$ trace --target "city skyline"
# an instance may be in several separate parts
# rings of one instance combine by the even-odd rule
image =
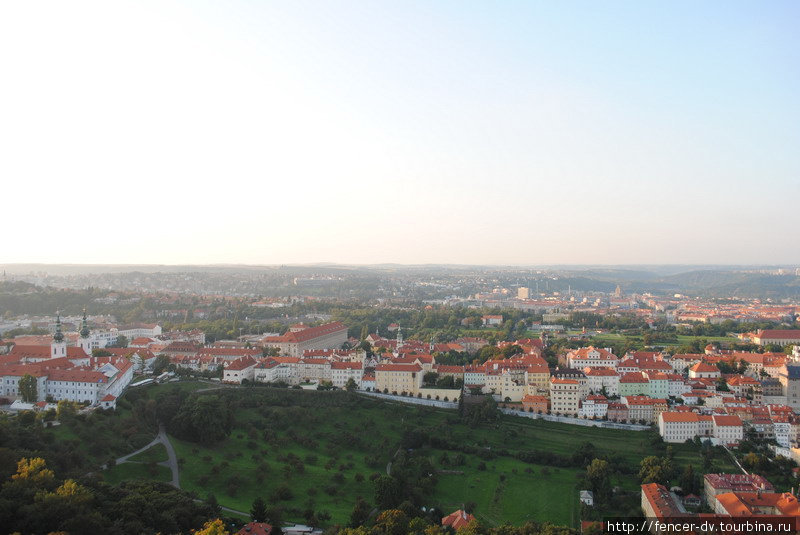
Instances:
[[[794,200],[800,192],[799,36],[800,8],[791,2],[747,3],[514,3],[499,5],[412,2],[401,5],[294,2],[290,4],[119,3],[50,3],[45,11],[26,4],[0,6],[0,47],[15,51],[6,62],[7,81],[0,89],[0,172],[6,221],[20,224],[20,232],[6,232],[3,263],[149,264],[336,264],[607,265],[674,264],[792,265],[800,263]]]

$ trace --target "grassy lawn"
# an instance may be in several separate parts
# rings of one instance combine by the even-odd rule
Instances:
[[[737,338],[724,336],[704,336],[682,335],[675,335],[676,340],[668,342],[655,342],[654,345],[674,348],[690,344],[695,341],[704,340],[709,343],[714,342],[727,343],[731,344],[741,342]],[[643,338],[639,335],[627,335],[616,333],[606,333],[593,336],[588,343],[601,347],[605,344],[617,344],[629,341],[638,344],[643,344]]]
[[[163,462],[168,460],[168,456],[166,448],[164,445],[159,443],[132,457],[128,460],[133,461],[146,463],[151,462]]]
[[[414,407],[397,407],[390,418],[380,404],[366,403],[365,408],[356,412],[333,406],[315,415],[296,407],[271,407],[272,426],[257,409],[246,409],[237,414],[237,424],[229,438],[215,446],[203,446],[170,437],[179,459],[184,459],[181,469],[181,486],[204,497],[213,492],[221,505],[247,512],[257,495],[269,501],[278,487],[285,484],[291,489],[292,497],[282,503],[288,510],[287,518],[302,521],[302,511],[308,508],[331,513],[332,522],[347,523],[357,495],[372,502],[374,491],[369,475],[384,473],[400,439],[400,426],[405,414],[413,415]],[[287,456],[291,454],[302,460],[302,473],[296,467],[288,468]],[[262,430],[271,428],[267,434]]]
[[[665,446],[653,443],[653,433],[578,426],[504,415],[496,423],[473,428],[461,423],[455,410],[436,409],[360,396],[349,405],[333,403],[345,393],[257,389],[228,391],[235,406],[233,430],[226,440],[214,445],[202,445],[170,437],[181,464],[181,487],[204,498],[212,493],[222,506],[247,512],[256,496],[283,507],[285,520],[304,522],[306,509],[331,515],[324,525],[347,523],[357,496],[375,504],[373,478],[385,473],[406,432],[416,429],[429,439],[414,454],[428,457],[437,471],[437,484],[427,504],[448,513],[468,502],[476,502],[476,515],[491,526],[507,522],[519,524],[529,520],[575,526],[579,518],[578,479],[585,470],[569,458],[588,442],[594,447],[594,455],[611,458],[620,469],[612,475],[612,483],[634,493],[638,492],[637,470],[640,462],[645,456],[665,454]],[[139,477],[169,480],[169,471],[161,466],[155,475],[148,473],[146,464],[124,464],[107,471],[106,478],[113,482]],[[699,448],[692,444],[672,444],[674,462],[680,472],[690,463],[701,473],[703,460]],[[196,390],[208,386],[201,383],[174,383],[156,386],[141,395],[151,399],[157,392],[175,388]],[[167,459],[163,446],[159,445],[137,455],[137,461],[159,461]],[[726,454],[715,456],[713,471],[737,471]],[[61,439],[76,439],[86,434],[64,426],[50,431]],[[457,466],[442,458],[463,455],[463,462]],[[284,486],[291,492],[279,499],[275,491]],[[552,454],[562,456],[555,467]]]
[[[712,342],[729,343],[741,343],[741,340],[735,337],[733,337],[721,336],[723,337],[703,336],[677,335],[678,341],[677,345],[685,345],[690,343],[696,340],[705,340],[710,343]]]
[[[111,484],[117,484],[124,481],[140,479],[163,482],[167,482],[171,481],[171,472],[167,467],[155,465],[156,466],[150,466],[146,464],[126,462],[110,468],[102,473],[105,481]]]
[[[449,512],[459,509],[467,502],[476,502],[475,514],[480,520],[490,525],[499,525],[505,522],[518,525],[530,520],[535,521],[548,520],[556,524],[571,525],[578,509],[578,489],[575,484],[580,471],[575,469],[553,468],[523,463],[514,459],[500,458],[487,462],[485,471],[476,469],[481,460],[473,456],[467,456],[466,465],[453,468],[464,474],[441,474],[436,488],[435,503],[444,511]]]
[[[640,432],[592,427],[586,427],[554,422],[504,415],[502,421],[509,429],[500,428],[504,436],[505,448],[536,449],[566,454],[572,453],[584,442],[591,442],[599,452],[611,456],[620,456],[633,465],[638,465],[642,458],[654,454],[650,440],[652,435],[647,432]],[[675,462],[681,466],[692,464],[698,470],[702,465],[702,456],[700,451],[694,444],[672,444]],[[715,457],[714,469],[723,472],[734,472],[738,471],[728,455]],[[479,430],[473,435],[480,436],[486,433]]]

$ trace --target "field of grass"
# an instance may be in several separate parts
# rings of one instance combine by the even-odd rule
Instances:
[[[674,347],[678,347],[690,344],[695,341],[699,341],[727,343],[731,344],[741,342],[737,338],[724,336],[720,337],[708,336],[676,335],[676,340],[667,342],[655,342],[655,346]],[[627,335],[616,333],[606,333],[593,336],[589,341],[590,344],[602,347],[605,343],[610,345],[624,343],[629,341],[636,344],[643,345],[643,340],[642,336],[636,335]]]
[[[331,518],[319,524],[347,523],[357,497],[363,497],[369,504],[375,504],[373,478],[385,473],[408,430],[418,430],[429,439],[414,455],[427,457],[435,468],[437,483],[427,504],[448,513],[474,501],[476,515],[491,526],[506,522],[518,524],[531,520],[576,526],[579,519],[578,482],[584,471],[581,465],[570,464],[569,458],[588,443],[594,447],[594,455],[613,459],[619,470],[612,475],[612,484],[628,491],[638,492],[637,470],[642,457],[665,454],[664,445],[653,444],[653,433],[585,427],[503,415],[497,423],[471,428],[461,422],[455,412],[363,397],[343,398],[346,393],[266,389],[224,390],[236,407],[234,424],[230,436],[216,445],[202,445],[170,437],[180,462],[181,487],[204,498],[212,493],[221,505],[247,512],[256,496],[283,507],[285,520],[305,522],[308,509]],[[138,477],[170,479],[168,469],[151,476],[145,464],[128,464],[115,467],[105,476],[115,481]],[[671,447],[678,470],[691,463],[699,472],[703,462],[698,446],[677,443]],[[152,387],[140,395],[152,400],[159,393],[175,388],[195,390],[209,386],[202,383],[174,383]],[[138,461],[165,461],[167,452],[159,445],[136,456]],[[736,471],[728,456],[715,456],[714,471]],[[68,425],[52,430],[67,439],[73,432]],[[443,457],[463,456],[461,465],[450,465]],[[560,466],[553,465],[548,454],[560,454]],[[278,495],[282,487],[288,488],[289,494]]]
[[[685,345],[690,343],[696,340],[705,340],[710,343],[712,342],[729,343],[741,343],[741,340],[735,337],[721,336],[700,336],[682,335],[678,335],[677,338],[678,340],[677,345]]]
[[[166,467],[157,465],[153,466],[148,464],[127,462],[112,467],[107,470],[102,472],[105,481],[111,484],[117,484],[123,481],[142,479],[163,482],[167,482],[171,481],[171,471]]]
[[[475,469],[482,461],[477,457],[467,455],[465,466],[454,467],[451,471],[463,471],[463,474],[440,474],[435,497],[438,506],[445,511],[457,510],[469,501],[476,502],[475,514],[480,520],[490,525],[499,525],[505,522],[518,525],[530,520],[535,521],[547,520],[560,525],[573,525],[579,511],[578,490],[576,484],[580,469],[552,468],[534,464],[528,464],[509,458],[499,458],[486,463],[486,470]]]

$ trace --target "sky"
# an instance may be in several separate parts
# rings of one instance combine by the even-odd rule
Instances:
[[[4,221],[0,262],[207,264],[358,263],[535,264],[800,264],[800,2],[678,1],[315,1],[103,1],[0,2],[0,217]]]

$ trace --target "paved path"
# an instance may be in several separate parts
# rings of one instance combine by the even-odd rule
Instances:
[[[725,449],[732,459],[733,461],[736,465],[745,475],[749,475],[748,471],[742,466],[733,451],[728,448],[727,446],[723,444],[723,448]]]
[[[168,438],[163,424],[159,424],[159,433],[153,440],[145,446],[131,453],[116,459],[116,464],[121,464],[127,462],[132,462],[137,463],[128,459],[160,443],[164,445],[166,449],[168,457],[167,461],[156,463],[159,465],[164,466],[170,469],[172,476],[171,484],[176,488],[180,488],[179,465],[178,467],[177,456],[173,447]],[[105,465],[101,468],[106,469]]]
[[[152,447],[161,442],[160,432],[152,441],[143,447],[131,453],[116,459],[115,463],[119,464],[127,462],[132,457]],[[101,468],[105,469],[106,467],[105,465]],[[135,460],[130,462],[136,462]]]
[[[168,456],[168,460],[165,464],[164,462],[158,464],[171,468],[172,478],[171,484],[176,488],[180,488],[179,466],[177,460],[177,456],[173,447],[166,434],[163,424],[159,424],[159,437],[161,442],[165,445]]]

